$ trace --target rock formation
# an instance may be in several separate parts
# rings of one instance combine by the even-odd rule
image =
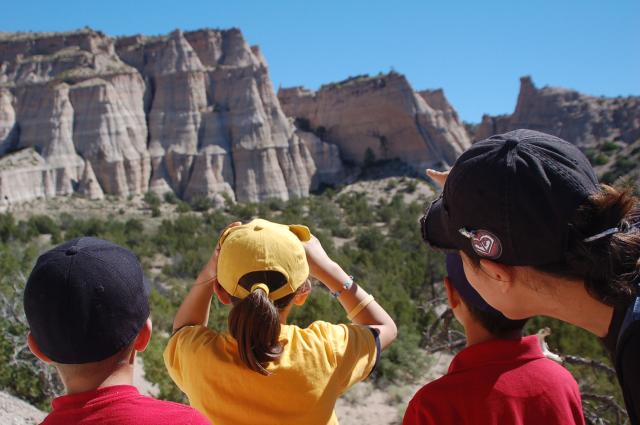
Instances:
[[[87,29],[75,32],[46,34],[38,33],[0,34],[0,157],[0,207],[19,201],[69,194],[76,191],[91,198],[99,198],[107,194],[122,196],[143,194],[148,190],[159,192],[173,191],[186,199],[204,196],[222,201],[224,193],[240,201],[258,201],[270,198],[285,199],[307,195],[311,188],[338,175],[342,167],[337,151],[324,142],[298,132],[282,111],[269,79],[266,62],[257,48],[248,46],[239,30],[203,30],[184,33],[178,30],[167,36],[110,38],[99,32]],[[317,168],[316,157],[324,168]]]
[[[610,98],[589,96],[569,89],[550,87],[536,88],[530,77],[522,77],[520,90],[514,114],[494,117],[485,115],[474,135],[474,140],[480,140],[494,134],[508,131],[519,128],[528,128],[553,134],[584,148],[606,141],[620,141],[627,144],[633,143],[640,138],[640,97],[624,97]]]
[[[363,76],[353,77],[339,83],[324,85],[316,93],[299,87],[280,90],[278,95],[284,112],[297,121],[299,129],[312,131],[320,138],[338,146],[343,159],[356,164],[361,164],[371,159],[372,153],[375,159],[400,159],[422,172],[425,167],[450,165],[470,144],[466,131],[441,91],[415,93],[403,75],[392,72],[388,74],[374,77]]]

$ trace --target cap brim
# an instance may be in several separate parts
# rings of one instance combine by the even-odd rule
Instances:
[[[459,235],[451,235],[449,217],[448,213],[444,207],[442,195],[433,201],[425,214],[421,219],[422,235],[424,240],[433,248],[447,252],[457,251],[462,248],[456,243]]]
[[[310,230],[307,226],[294,224],[288,226],[289,230],[297,236],[300,241],[305,242],[309,241],[311,238],[311,234]]]

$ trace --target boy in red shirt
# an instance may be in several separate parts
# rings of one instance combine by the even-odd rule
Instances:
[[[68,394],[52,400],[53,409],[42,424],[47,425],[149,425],[176,424],[202,425],[211,424],[199,412],[185,405],[157,400],[141,395],[133,385],[133,370],[136,353],[144,350],[150,340],[152,327],[149,317],[148,289],[144,282],[143,272],[139,262],[133,253],[115,244],[95,238],[84,237],[67,242],[41,255],[30,275],[25,288],[24,307],[30,329],[28,344],[32,352],[41,360],[56,366]]]
[[[455,356],[446,375],[422,387],[410,402],[403,420],[403,425],[428,424],[482,425],[487,424],[522,425],[529,424],[562,425],[584,425],[580,394],[577,384],[572,376],[566,369],[544,356],[537,336],[522,337],[522,328],[527,320],[510,320],[488,305],[471,286],[465,276],[460,255],[448,253],[445,283],[448,300],[456,318],[464,327],[468,346]]]

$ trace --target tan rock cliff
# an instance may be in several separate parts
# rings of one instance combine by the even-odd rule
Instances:
[[[318,171],[313,155],[326,151],[323,165],[339,167],[326,161],[339,159],[323,141],[305,143],[282,111],[269,79],[266,63],[259,50],[248,45],[239,30],[203,30],[184,33],[178,30],[167,36],[110,38],[99,32],[88,29],[69,33],[50,33],[0,34],[0,155],[16,156],[10,152],[30,149],[19,162],[14,158],[4,174],[0,197],[8,202],[63,195],[76,191],[93,198],[111,194],[121,196],[141,194],[150,189],[158,192],[173,191],[187,199],[204,196],[222,201],[223,193],[241,201],[258,201],[270,198],[284,199],[307,195],[311,187],[335,174]],[[19,177],[21,194],[10,188],[10,179]],[[19,165],[32,164],[34,169],[19,170]]]
[[[374,77],[363,76],[351,78],[339,83],[322,86],[316,93],[299,87],[279,90],[279,99],[285,113],[304,125],[300,128],[308,127],[325,140],[338,146],[343,158],[357,164],[365,162],[365,154],[369,149],[377,159],[401,159],[421,172],[426,167],[452,164],[460,153],[469,146],[469,139],[457,116],[442,94],[427,92],[423,95],[415,93],[404,76],[393,72],[386,75]]]

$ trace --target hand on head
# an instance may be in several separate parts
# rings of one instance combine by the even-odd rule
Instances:
[[[207,282],[215,281],[217,277],[217,271],[218,259],[220,252],[221,245],[220,244],[220,236],[213,253],[208,262],[205,268],[207,277]],[[229,224],[222,230],[221,235],[230,228],[238,226],[242,224],[240,221],[236,221]]]

